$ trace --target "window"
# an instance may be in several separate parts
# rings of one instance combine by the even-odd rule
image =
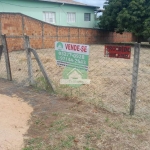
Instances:
[[[44,12],[44,21],[48,23],[53,23],[54,25],[55,21],[55,12]]]
[[[89,13],[84,13],[84,21],[91,21],[91,14]]]
[[[67,22],[70,23],[74,23],[76,20],[76,13],[70,12],[68,12],[67,15]]]

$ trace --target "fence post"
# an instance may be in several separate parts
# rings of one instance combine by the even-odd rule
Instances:
[[[6,35],[1,35],[2,42],[4,55],[5,57],[6,68],[7,74],[7,79],[10,81],[12,81],[12,77],[10,63],[8,50],[6,38]]]
[[[1,44],[0,47],[0,61],[1,59],[1,58],[3,50],[3,46]]]
[[[29,37],[28,36],[24,36],[25,44],[26,53],[27,59],[28,71],[29,81],[29,85],[33,85],[34,83],[33,73],[32,66],[32,61],[31,57],[30,44]]]
[[[139,43],[135,43],[134,50],[134,55],[133,66],[132,81],[131,97],[130,106],[130,115],[134,115],[135,110],[136,98],[137,83],[138,75],[139,64],[140,50],[140,45]]]
[[[47,74],[41,61],[40,60],[40,59],[37,53],[34,49],[30,48],[30,50],[33,54],[39,66],[42,73],[50,88],[53,93],[54,91],[54,87],[53,89],[52,83]]]

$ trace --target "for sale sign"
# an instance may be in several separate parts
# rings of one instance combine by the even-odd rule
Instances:
[[[87,45],[76,44],[72,43],[68,43],[56,41],[55,44],[55,54],[57,62],[58,65],[61,66],[68,66],[81,69],[88,70],[89,53],[89,46]]]
[[[104,56],[107,57],[122,58],[126,59],[130,59],[131,55],[131,46],[121,46],[109,45],[105,45]]]

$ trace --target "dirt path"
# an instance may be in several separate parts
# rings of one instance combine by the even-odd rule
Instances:
[[[27,131],[29,127],[28,124],[28,120],[30,119],[31,113],[33,110],[33,108],[29,105],[23,101],[24,100],[20,98],[15,95],[7,96],[8,94],[9,93],[5,93],[5,94],[0,94],[0,150],[21,150],[24,146],[24,135]],[[0,89],[8,89],[8,84],[5,85],[0,82],[1,84]]]
[[[30,115],[33,110],[31,106],[30,106],[21,99],[13,95],[13,97],[8,96],[0,94],[0,119],[1,117],[0,126],[0,149],[3,150],[20,150],[24,145],[24,140],[23,136],[27,131],[29,127],[28,126],[28,120],[30,119]]]
[[[37,91],[31,87],[23,87],[16,84],[3,79],[0,79],[0,119],[1,117],[0,126],[0,150],[21,150],[24,146],[24,140],[29,137],[28,136],[28,132],[29,132],[33,133],[29,127],[30,123],[30,117],[42,115],[48,110],[51,113],[57,111],[61,111],[65,109],[72,104],[67,102],[61,101],[56,97],[51,96],[47,93],[43,91]],[[32,134],[36,135],[36,132]]]

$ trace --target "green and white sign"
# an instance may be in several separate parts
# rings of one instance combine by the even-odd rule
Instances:
[[[87,71],[88,70],[89,54],[89,45],[85,45],[70,43],[68,43],[56,41],[55,44],[55,52],[57,63],[60,66],[68,66],[74,68],[82,69]]]
[[[80,69],[69,67],[65,67],[64,71],[63,72],[63,77],[60,81],[60,84],[66,84],[73,87],[78,87],[84,84],[90,84],[90,79],[87,79],[87,71],[83,70],[84,69]]]

